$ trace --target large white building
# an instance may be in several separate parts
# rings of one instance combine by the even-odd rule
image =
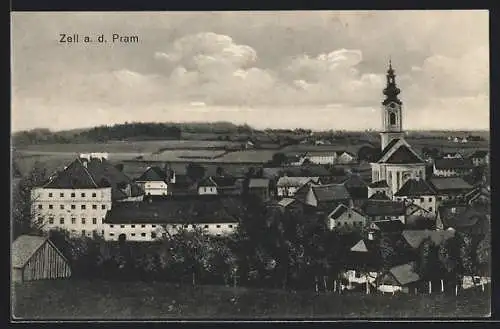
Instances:
[[[191,231],[199,229],[206,234],[217,236],[224,236],[232,233],[237,229],[239,222],[237,214],[241,211],[241,205],[237,198],[213,196],[202,199],[195,197],[146,202],[120,203],[116,205],[108,212],[104,221],[104,240],[129,241],[151,241],[177,233],[181,230]]]
[[[43,186],[31,190],[33,220],[45,230],[61,228],[78,235],[82,234],[89,236],[94,232],[98,234],[104,234],[103,223],[107,211],[111,209],[114,203],[128,201],[141,201],[143,196],[143,191],[124,174],[107,161],[107,154],[100,153],[82,154],[63,170],[51,176]]]
[[[396,86],[395,75],[390,62],[387,74],[387,85],[383,92],[386,97],[382,103],[382,111],[383,131],[380,133],[382,154],[377,162],[371,163],[372,173],[372,182],[379,182],[385,180],[389,188],[389,192],[391,197],[402,187],[408,179],[425,178],[425,161],[412,148],[404,139],[405,132],[402,129],[402,103],[398,96],[401,90]]]
[[[169,184],[175,184],[176,179],[175,172],[167,168],[162,169],[156,166],[148,168],[136,181],[137,184],[141,186],[147,196],[167,196],[169,193]]]

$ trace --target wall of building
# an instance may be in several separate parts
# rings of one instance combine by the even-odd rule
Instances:
[[[93,231],[102,234],[102,224],[107,212],[112,207],[111,194],[111,188],[83,189],[56,189],[34,188],[31,193],[32,201],[32,211],[34,223],[43,223],[42,229],[47,230],[59,228],[67,230],[71,233],[77,235],[84,234],[91,237]]]
[[[286,187],[277,187],[277,193],[278,197],[290,197],[294,196],[297,191],[300,188],[296,186],[288,186]]]
[[[433,213],[436,213],[437,209],[437,202],[436,196],[432,195],[425,195],[427,196],[423,196],[413,197],[407,196],[395,197],[394,199],[395,201],[399,201],[408,200],[424,209],[429,211]]]
[[[349,209],[338,218],[336,219],[329,218],[329,226],[330,230],[339,227],[345,227],[356,228],[361,229],[366,223],[367,219],[363,216],[357,212],[352,210],[353,209]]]
[[[71,276],[71,270],[69,265],[67,262],[49,242],[45,242],[42,246],[29,260],[22,270],[22,277],[23,281],[29,281],[47,279],[67,278]]]
[[[308,158],[310,162],[316,164],[334,164],[336,161],[336,157],[335,155],[319,156],[312,155],[310,156],[306,156],[307,160]]]
[[[138,182],[138,184],[142,187],[145,192],[146,195],[159,196],[168,195],[168,185],[166,182],[162,181],[149,181],[147,182]]]
[[[217,187],[213,186],[200,186],[198,189],[198,194],[201,195],[216,195],[218,194]]]
[[[179,229],[183,228],[188,231],[192,231],[196,228],[201,228],[207,234],[215,236],[222,236],[230,234],[234,232],[238,226],[238,222],[226,223],[210,223],[184,224],[179,222],[178,224],[168,223],[170,224],[148,223],[134,224],[130,223],[126,224],[114,224],[104,223],[104,239],[110,241],[118,241],[121,234],[125,234],[126,241],[141,241],[146,242],[165,237],[169,234],[172,235],[178,233]]]

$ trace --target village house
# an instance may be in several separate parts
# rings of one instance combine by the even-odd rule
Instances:
[[[276,184],[277,191],[277,195],[279,198],[288,197],[293,197],[297,191],[303,186],[310,184],[319,184],[319,177],[291,177],[285,176],[279,178]]]
[[[442,230],[452,229],[457,231],[466,232],[473,235],[479,235],[481,236],[490,231],[490,220],[487,214],[483,211],[461,204],[448,204],[446,205],[441,205],[438,209],[438,216],[436,222],[436,228]]]
[[[72,234],[92,236],[92,234],[102,232],[102,222],[108,210],[116,204],[127,202],[142,201],[145,192],[128,177],[108,162],[105,154],[82,154],[63,170],[51,176],[47,182],[40,187],[33,188],[31,192],[33,221],[44,230],[49,230],[58,228],[66,230]]]
[[[406,207],[403,201],[367,200],[361,208],[362,212],[372,221],[389,220],[397,220],[404,224],[405,221]]]
[[[241,195],[243,187],[243,181],[244,180],[229,176],[211,176],[207,177],[198,183],[198,195]]]
[[[266,178],[250,178],[248,184],[248,188],[249,194],[255,195],[259,197],[261,200],[266,201],[270,199],[270,180]]]
[[[408,201],[421,207],[433,213],[437,212],[436,207],[436,192],[428,182],[422,179],[417,178],[408,180],[394,196],[394,201]]]
[[[14,282],[21,282],[37,280],[57,279],[68,278],[71,276],[71,270],[69,262],[51,241],[47,237],[26,235],[21,235],[13,242],[11,250],[11,261],[12,271],[11,280]]]
[[[335,184],[319,185],[309,184],[301,187],[295,194],[296,199],[303,203],[305,206],[313,208],[316,213],[320,215],[327,215],[331,210],[336,208],[338,205],[343,204],[351,209],[353,205],[352,199],[347,190],[343,184]]]
[[[436,159],[433,164],[433,175],[437,177],[441,177],[464,176],[469,174],[472,172],[473,166],[472,160],[468,159],[455,158],[451,159]]]
[[[437,207],[440,203],[442,201],[460,199],[475,188],[459,177],[434,177],[429,180],[429,185],[432,186],[433,190],[436,191]]]
[[[484,150],[478,150],[469,156],[469,158],[472,162],[474,166],[481,166],[489,164],[489,152]]]
[[[353,200],[354,206],[361,206],[364,201],[368,198],[368,187],[367,183],[363,180],[359,174],[351,174],[343,183]]]
[[[410,247],[414,250],[417,251],[421,245],[423,241],[427,239],[431,240],[433,244],[437,246],[441,244],[445,241],[455,236],[455,230],[404,230],[401,235],[406,243]]]
[[[300,164],[304,164],[305,162],[309,162],[315,164],[325,165],[342,164],[348,164],[356,161],[356,156],[350,152],[344,150],[336,151],[311,151],[307,152],[302,156],[298,162]]]
[[[390,195],[390,190],[386,180],[382,180],[380,181],[373,182],[369,184],[367,190],[368,195],[367,193],[368,198],[371,198],[374,194],[381,193],[389,197],[389,196],[392,197],[392,195]]]
[[[365,226],[367,222],[367,218],[358,210],[354,208],[349,208],[343,204],[340,204],[328,215],[327,220],[328,227],[331,231],[335,228],[345,228],[361,230]]]
[[[182,229],[192,231],[197,228],[210,235],[221,236],[233,233],[238,226],[239,222],[235,213],[240,205],[239,200],[230,198],[223,201],[218,197],[208,197],[203,199],[195,198],[185,198],[166,200],[154,202],[137,202],[118,205],[108,212],[104,222],[104,239],[111,241],[152,241],[178,233]]]
[[[136,182],[144,191],[146,196],[166,196],[170,193],[168,188],[169,184],[175,184],[175,172],[167,168],[163,169],[157,166],[148,167],[146,171],[138,178],[137,177]]]
[[[393,267],[389,270],[383,273],[377,278],[376,283],[377,289],[382,292],[387,293],[393,293],[397,292],[408,293],[413,291],[417,289],[417,285],[421,279],[419,275],[415,271],[415,263],[408,263],[406,264],[398,265]]]

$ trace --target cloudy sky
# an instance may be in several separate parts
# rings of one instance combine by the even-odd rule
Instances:
[[[258,128],[273,127],[287,128],[300,127],[316,129],[381,129],[380,105],[388,59],[392,59],[404,104],[404,128],[409,129],[479,129],[489,128],[489,43],[487,11],[394,11],[340,12],[326,11],[296,12],[210,12],[77,13],[12,13],[12,129],[17,130],[43,127],[58,130],[134,121],[229,121],[249,124]],[[138,44],[62,44],[58,43],[60,33],[110,37],[112,33],[139,36]]]

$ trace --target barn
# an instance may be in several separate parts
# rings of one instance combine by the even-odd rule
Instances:
[[[16,239],[13,243],[11,251],[12,263],[12,276],[11,280],[14,282],[20,282],[38,280],[63,278],[67,278],[71,276],[71,271],[70,266],[67,260],[51,241],[47,237],[23,235]]]

